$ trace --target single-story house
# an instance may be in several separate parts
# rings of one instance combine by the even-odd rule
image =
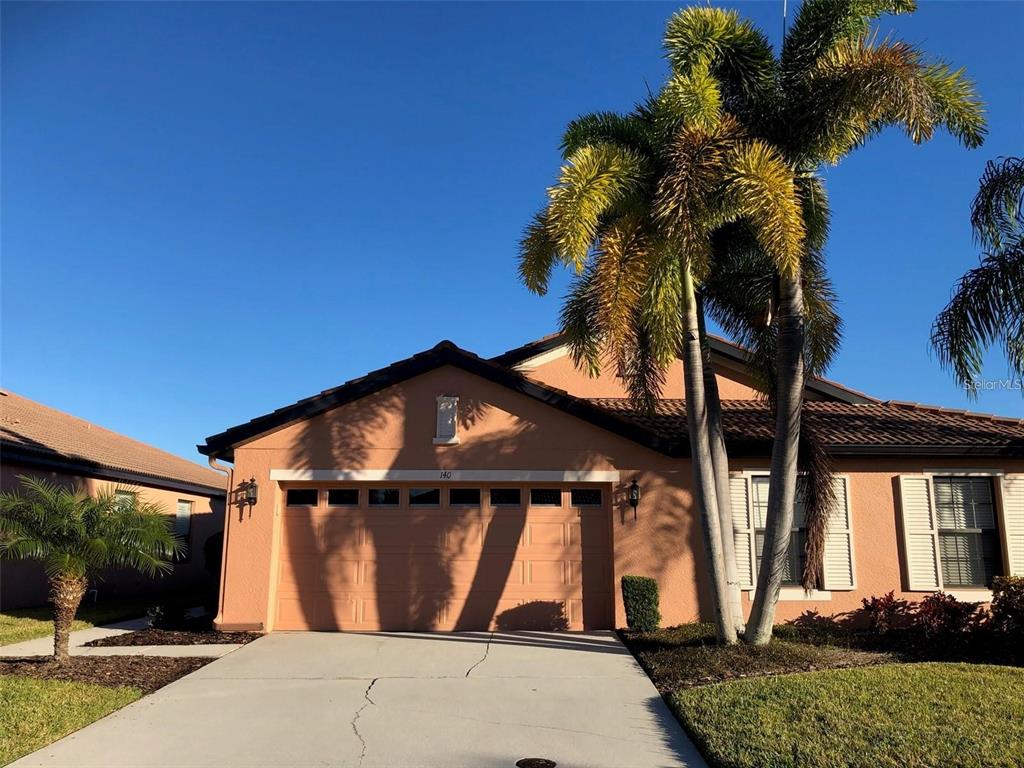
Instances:
[[[445,341],[436,347],[208,438],[200,452],[233,464],[218,624],[223,629],[300,630],[476,630],[531,627],[606,628],[625,625],[618,581],[625,574],[651,575],[660,583],[662,619],[669,624],[709,616],[709,595],[699,523],[694,509],[684,404],[669,395],[683,392],[681,363],[672,369],[666,396],[653,414],[635,411],[612,372],[593,379],[575,369],[563,340],[557,334],[486,360]],[[808,381],[804,418],[826,442],[834,461],[837,498],[827,537],[824,581],[810,594],[797,585],[802,551],[798,509],[788,584],[781,590],[780,621],[812,609],[828,615],[857,609],[863,597],[889,592],[911,600],[940,589],[966,599],[987,601],[993,574],[1024,574],[1024,421],[901,402],[883,402],[824,379]],[[755,389],[743,349],[717,338],[711,342],[730,450],[735,539],[747,607],[752,598],[766,505],[772,418]],[[629,501],[634,481],[641,495],[635,507]]]
[[[122,493],[136,493],[161,506],[173,520],[175,531],[187,541],[188,552],[167,576],[153,580],[135,572],[110,571],[93,587],[100,598],[195,588],[215,578],[220,556],[207,565],[204,546],[209,538],[223,531],[226,477],[203,466],[5,390],[0,390],[0,487],[7,491],[20,486],[19,476],[31,475],[69,486],[81,485],[91,492],[112,486]],[[47,580],[40,564],[35,561],[0,561],[0,610],[45,604],[48,596]]]

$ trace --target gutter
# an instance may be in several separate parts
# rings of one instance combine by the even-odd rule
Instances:
[[[228,555],[228,546],[230,523],[231,495],[233,488],[233,467],[219,463],[216,455],[209,455],[207,464],[215,471],[225,473],[227,480],[227,489],[225,500],[224,520],[222,548],[222,556],[217,613],[213,621],[214,629],[220,629],[222,624],[222,617],[226,591],[226,582]]]

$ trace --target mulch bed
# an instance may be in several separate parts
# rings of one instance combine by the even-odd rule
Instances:
[[[713,628],[705,624],[691,624],[647,633],[620,631],[624,643],[648,674],[660,692],[665,694],[682,689],[747,678],[878,665],[899,661],[894,654],[828,646],[817,646],[774,638],[767,646],[755,647],[746,645],[720,646],[715,644]]]
[[[150,628],[102,638],[85,643],[86,647],[107,647],[171,645],[246,644],[261,637],[262,633],[252,632],[231,632],[168,630]]]
[[[210,663],[214,658],[191,657],[121,656],[72,656],[64,665],[58,665],[49,658],[17,658],[0,660],[0,675],[17,675],[42,679],[84,682],[112,687],[131,686],[150,693]]]

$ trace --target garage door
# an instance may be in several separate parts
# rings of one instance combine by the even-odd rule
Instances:
[[[609,486],[599,485],[473,485],[419,486],[394,484],[285,485],[278,551],[275,630],[391,630],[585,629],[610,628],[613,623]]]

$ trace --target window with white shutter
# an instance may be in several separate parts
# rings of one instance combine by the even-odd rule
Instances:
[[[754,534],[750,511],[749,488],[748,478],[741,475],[730,476],[730,496],[738,577],[741,590],[754,589],[754,565],[753,544]]]
[[[827,590],[844,591],[854,590],[855,585],[855,575],[853,555],[853,537],[849,493],[849,482],[847,477],[833,477],[835,504],[830,512],[826,532],[823,562],[823,588]]]
[[[902,529],[909,591],[937,591],[940,587],[937,533],[932,506],[930,477],[922,475],[904,475],[899,478],[900,482]]]

